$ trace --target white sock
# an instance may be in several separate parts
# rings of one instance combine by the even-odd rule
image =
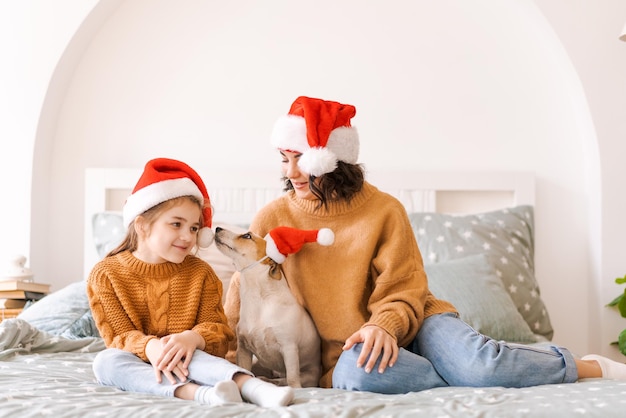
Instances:
[[[618,362],[602,356],[591,354],[583,357],[582,356],[582,360],[594,360],[598,362],[602,371],[602,377],[604,378],[611,379],[626,380],[626,364]]]
[[[294,396],[294,392],[292,388],[288,386],[277,386],[271,383],[266,382],[258,378],[254,377],[246,381],[241,389],[241,393],[244,399],[251,403],[264,407],[288,406],[293,400]]]
[[[214,387],[206,386],[201,386],[195,391],[194,400],[202,404],[215,405],[220,405],[228,403],[233,403],[242,402],[241,394],[237,385],[233,380],[228,380],[224,381],[217,382]]]

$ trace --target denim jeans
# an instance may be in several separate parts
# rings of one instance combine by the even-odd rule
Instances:
[[[113,386],[126,391],[140,392],[172,397],[176,388],[191,381],[204,386],[213,386],[220,381],[232,379],[235,374],[239,372],[251,375],[249,371],[245,370],[222,358],[214,356],[200,350],[196,350],[189,365],[189,373],[188,380],[184,382],[178,382],[172,385],[163,375],[161,384],[157,383],[153,366],[149,363],[143,361],[133,353],[115,348],[110,348],[98,353],[94,361],[93,370],[96,378],[101,385]]]
[[[483,387],[497,386],[510,387],[525,387],[546,384],[576,382],[578,375],[573,355],[566,349],[554,346],[542,347],[508,343],[494,340],[479,333],[452,313],[431,315],[423,323],[414,341],[405,349],[401,347],[398,359],[392,368],[388,368],[381,374],[377,372],[378,363],[368,375],[363,368],[357,368],[356,364],[361,348],[359,344],[342,353],[334,370],[332,379],[334,388],[391,394],[412,392],[445,386],[460,386]]]

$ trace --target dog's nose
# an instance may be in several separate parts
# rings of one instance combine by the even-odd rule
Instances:
[[[216,233],[222,230],[224,228],[218,227],[216,227]]]

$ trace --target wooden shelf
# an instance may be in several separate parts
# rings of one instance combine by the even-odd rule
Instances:
[[[18,316],[23,310],[22,308],[14,309],[6,309],[2,308],[4,309],[0,309],[0,322],[6,319],[14,318]]]

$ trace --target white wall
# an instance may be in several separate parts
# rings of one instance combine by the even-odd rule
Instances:
[[[578,68],[535,2],[565,26],[592,9],[604,13],[585,30],[598,35],[594,47],[616,41],[605,35],[612,24],[618,32],[626,15],[626,6],[619,1],[579,2],[574,14],[566,1],[475,0],[405,1],[319,1],[310,6],[285,0],[262,3],[240,1],[235,4],[189,0],[182,2],[136,0],[108,6],[106,12],[84,22],[76,37],[84,37],[84,54],[62,73],[72,75],[55,96],[60,100],[43,108],[42,119],[56,122],[37,134],[33,191],[33,224],[32,264],[36,274],[48,277],[56,288],[81,278],[83,169],[92,166],[137,167],[156,155],[180,158],[197,167],[210,164],[235,173],[238,167],[274,167],[279,161],[266,140],[273,122],[300,93],[353,103],[358,107],[355,122],[362,136],[361,161],[371,168],[468,169],[524,169],[537,173],[537,272],[556,331],[555,339],[577,352],[606,351],[610,330],[601,335],[593,319],[605,314],[602,305],[608,287],[602,263],[605,255],[599,241],[616,252],[621,241],[606,241],[605,230],[616,215],[599,203],[599,169],[596,130],[587,108],[585,79]],[[589,74],[602,89],[617,82],[619,75],[602,73],[588,65]],[[613,144],[611,123],[605,124],[606,142]],[[606,104],[600,97],[594,104],[601,113]],[[623,45],[615,44],[605,49],[618,52]],[[625,74],[624,58],[615,67]],[[612,174],[625,172],[615,163]],[[597,57],[605,63],[609,51]]]
[[[0,187],[3,196],[0,214],[3,220],[2,235],[0,242],[0,263],[13,254],[30,255],[31,203],[34,141],[38,127],[42,106],[48,92],[48,86],[60,58],[80,25],[98,0],[60,0],[53,2],[30,0],[18,1],[0,0],[0,54],[3,63],[0,67]]]
[[[582,82],[593,120],[599,149],[600,187],[598,199],[601,212],[590,222],[600,229],[601,243],[593,243],[593,253],[599,256],[593,260],[594,269],[592,277],[596,280],[597,292],[590,292],[590,305],[598,308],[591,311],[591,327],[597,329],[590,344],[606,349],[606,342],[615,340],[620,331],[626,328],[626,321],[615,311],[603,306],[624,290],[613,282],[615,277],[623,277],[626,272],[624,252],[624,235],[626,231],[626,195],[624,194],[626,141],[626,43],[616,40],[626,21],[626,2],[619,0],[601,0],[592,2],[585,0],[535,0],[552,25],[563,44]],[[577,332],[577,310],[570,305],[570,319],[566,325],[572,332]],[[612,346],[608,351],[614,358],[624,359]]]

